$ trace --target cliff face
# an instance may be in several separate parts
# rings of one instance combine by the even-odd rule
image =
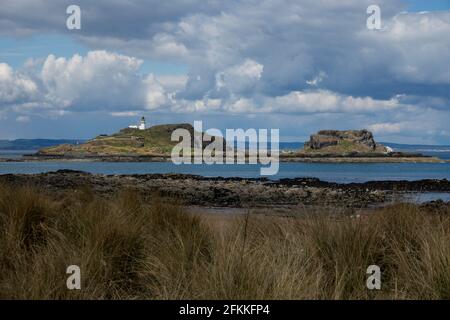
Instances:
[[[375,142],[373,135],[369,130],[347,130],[343,131],[335,130],[322,130],[317,133],[310,136],[310,140],[304,143],[304,151],[309,152],[338,153],[344,153],[355,152],[359,153],[376,152],[385,152],[387,151],[385,147]]]

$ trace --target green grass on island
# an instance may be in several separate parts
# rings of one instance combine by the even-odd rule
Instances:
[[[172,149],[179,141],[171,141],[172,132],[176,129],[180,128],[188,130],[193,138],[194,130],[190,124],[168,124],[153,126],[144,130],[129,128],[122,129],[117,133],[110,135],[100,135],[93,139],[78,145],[65,144],[53,147],[44,148],[39,151],[39,155],[70,155],[74,156],[91,155],[131,155],[154,156],[166,156],[170,155]]]
[[[100,135],[84,143],[78,144],[64,144],[40,149],[35,155],[45,158],[49,157],[66,158],[103,157],[143,157],[166,158],[170,157],[174,146],[181,141],[171,141],[172,132],[177,129],[186,129],[191,135],[190,147],[194,146],[194,128],[188,123],[183,124],[174,124],[156,125],[143,130],[135,128],[125,128],[116,133],[109,135]],[[364,130],[322,130],[311,136],[309,141],[305,142],[304,148],[287,153],[281,151],[280,158],[285,161],[324,161],[341,162],[345,161],[364,162],[443,162],[435,157],[427,157],[420,154],[397,152],[376,142],[371,131]],[[204,139],[203,148],[216,139],[222,139],[224,150],[228,150],[226,140],[221,137],[214,137],[210,140]]]

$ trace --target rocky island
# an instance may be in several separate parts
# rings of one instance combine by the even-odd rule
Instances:
[[[351,155],[366,154],[370,153],[384,155],[393,151],[392,150],[376,142],[372,133],[364,129],[365,130],[349,130],[345,131],[331,130],[322,130],[317,133],[310,136],[310,140],[305,143],[303,152],[307,155],[312,153],[325,155],[336,154]]]
[[[129,127],[111,135],[100,135],[81,144],[63,144],[40,149],[37,153],[25,156],[22,161],[52,161],[56,160],[81,161],[85,160],[94,161],[123,162],[131,161],[133,162],[170,161],[171,151],[178,141],[172,141],[171,136],[173,131],[179,128],[188,130],[191,134],[192,139],[194,139],[194,129],[192,125],[186,123],[182,124],[175,124],[157,125],[147,128]],[[289,152],[281,151],[280,156],[280,161],[287,162],[314,162],[349,163],[366,162],[370,163],[409,162],[445,162],[440,159],[413,153],[396,152],[390,148],[376,142],[373,135],[369,130],[322,130],[310,136],[309,140],[305,143],[303,149]],[[211,141],[218,139],[223,139],[223,144],[226,149],[226,141],[221,137],[211,137]],[[203,142],[204,149],[210,142]]]
[[[425,156],[421,154],[412,153],[396,152],[392,149],[376,142],[371,131],[364,129],[362,130],[346,130],[342,131],[336,130],[322,130],[310,136],[309,141],[305,142],[303,149],[293,153],[281,155],[285,161],[308,162],[399,162],[443,162],[439,159],[434,157]]]
[[[129,127],[111,135],[100,135],[84,143],[76,145],[72,144],[64,144],[40,149],[37,153],[31,155],[27,155],[27,159],[44,160],[81,160],[85,159],[103,161],[166,161],[170,159],[172,148],[179,142],[171,140],[172,133],[177,129],[184,129],[190,132],[191,138],[191,145],[194,145],[194,129],[192,125],[185,123],[181,124],[175,124],[157,125],[144,129]],[[212,142],[218,139],[224,139],[221,137],[210,137]],[[203,142],[203,148],[206,146],[207,142]],[[204,132],[202,136],[207,136]]]

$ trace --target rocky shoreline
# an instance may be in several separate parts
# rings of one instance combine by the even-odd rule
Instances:
[[[273,181],[263,178],[254,179],[234,178],[210,178],[194,175],[172,174],[118,175],[103,175],[67,170],[60,171],[37,174],[10,174],[0,175],[0,183],[23,185],[34,185],[45,191],[56,194],[73,190],[79,190],[88,188],[94,192],[105,196],[112,195],[117,191],[123,189],[133,189],[145,195],[158,194],[177,198],[183,203],[187,205],[218,207],[234,207],[238,208],[253,207],[271,207],[291,205],[321,205],[357,208],[365,208],[384,204],[392,201],[405,193],[418,192],[439,192],[450,193],[450,180],[390,181],[374,181],[363,183],[355,183],[343,184],[326,182],[315,178],[282,179],[277,181]]]

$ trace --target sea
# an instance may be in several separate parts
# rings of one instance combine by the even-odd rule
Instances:
[[[83,171],[96,174],[118,175],[133,174],[174,173],[199,175],[209,177],[227,177],[260,178],[260,165],[252,165],[248,164],[238,165],[217,164],[213,165],[201,164],[188,164],[176,165],[170,162],[100,162],[78,161],[71,162],[65,161],[53,161],[51,162],[0,162],[0,174],[29,174],[49,172],[64,169]],[[450,163],[341,163],[337,164],[327,163],[297,163],[281,162],[278,174],[266,178],[274,180],[284,178],[315,177],[325,181],[342,183],[361,182],[380,180],[409,180],[432,179],[450,179]],[[384,143],[397,151],[415,152],[438,157],[442,159],[450,159],[450,146],[442,146],[400,145]],[[18,159],[24,154],[33,153],[37,150],[0,150],[0,157]],[[280,150],[295,150],[303,145],[299,143],[281,143]]]
[[[217,164],[213,165],[201,164],[189,164],[176,165],[170,162],[106,162],[72,161],[28,162],[11,162],[0,162],[0,174],[31,174],[51,172],[65,169],[81,171],[97,174],[115,175],[169,173],[190,174],[208,177],[224,177],[261,178],[260,171],[261,165],[237,165]],[[315,177],[327,182],[345,183],[387,180],[400,180],[445,179],[450,180],[450,163],[341,163],[337,164],[329,163],[300,163],[280,162],[278,174],[265,178],[275,180],[286,178]],[[391,145],[384,143],[397,151],[420,153],[431,156],[435,156],[446,160],[450,160],[450,146],[429,146]],[[404,194],[406,201],[421,203],[436,200],[450,201],[450,193],[434,192]],[[25,154],[32,154],[37,150],[0,150],[0,158],[19,159]],[[297,143],[280,144],[280,150],[295,150],[303,145]]]

